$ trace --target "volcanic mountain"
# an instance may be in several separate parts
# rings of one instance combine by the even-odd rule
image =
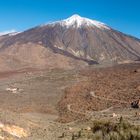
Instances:
[[[1,65],[0,68],[5,69],[14,69],[24,67],[31,67],[54,68],[69,68],[82,67],[87,65],[96,64],[111,64],[131,62],[140,60],[140,39],[125,34],[115,30],[108,26],[103,23],[93,20],[86,18],[81,17],[78,15],[73,15],[73,16],[65,20],[55,22],[39,26],[20,33],[8,34],[0,37],[0,61]]]

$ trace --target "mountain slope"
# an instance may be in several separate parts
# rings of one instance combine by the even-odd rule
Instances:
[[[140,40],[136,38],[130,36],[117,31],[104,24],[100,22],[81,17],[77,15],[75,15],[65,20],[59,21],[45,25],[39,26],[18,34],[4,37],[0,38],[0,54],[4,56],[8,54],[12,56],[16,57],[16,59],[20,60],[20,65],[26,60],[33,65],[50,66],[48,65],[49,61],[52,66],[56,66],[55,64],[66,66],[65,63],[69,67],[73,66],[74,68],[78,64],[82,66],[89,64],[93,64],[120,63],[136,61],[140,60]],[[48,61],[48,57],[51,53],[51,60]],[[36,50],[35,52],[31,49],[29,52],[29,48],[32,48]],[[58,59],[63,57],[64,62]],[[24,66],[25,65],[31,65],[25,62]],[[24,48],[24,53],[21,52]],[[46,56],[42,58],[41,55]],[[28,53],[28,58],[27,56]]]

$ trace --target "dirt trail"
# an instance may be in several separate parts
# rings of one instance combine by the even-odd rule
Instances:
[[[95,93],[94,92],[90,92],[90,95],[95,98],[107,101],[118,102],[124,104],[128,104],[128,102],[115,99],[111,98],[107,98],[95,95]]]
[[[114,108],[112,107],[110,107],[106,109],[99,111],[91,111],[93,112],[87,111],[84,113],[84,111],[77,111],[73,109],[72,110],[72,105],[67,105],[68,112],[69,110],[70,112],[83,115],[91,117],[89,116],[93,116],[100,113],[100,114],[110,111],[112,109]]]

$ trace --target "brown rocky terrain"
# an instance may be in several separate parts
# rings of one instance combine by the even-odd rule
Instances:
[[[139,109],[131,109],[130,106],[131,101],[137,100],[140,96],[139,91],[140,75],[139,74],[140,64],[131,64],[129,65],[120,65],[112,67],[98,67],[92,66],[78,70],[69,70],[55,69],[51,70],[45,69],[35,69],[31,68],[25,69],[21,69],[12,71],[0,72],[0,138],[8,140],[39,140],[37,139],[46,140],[60,140],[65,132],[67,140],[71,140],[72,135],[78,132],[82,129],[87,129],[88,126],[92,126],[92,120],[100,120],[98,121],[106,120],[110,120],[116,123],[121,116],[132,123],[139,125],[140,123],[139,116]],[[93,92],[94,92],[96,96],[102,97],[102,99],[95,98]],[[105,98],[111,99],[112,101],[108,100],[104,99]],[[104,113],[101,111],[105,109]],[[86,118],[89,122],[85,121]],[[119,103],[122,101],[123,103]]]
[[[81,119],[84,114],[81,114],[88,112],[99,111],[110,108],[110,107],[119,108],[131,107],[131,103],[132,101],[140,99],[140,92],[139,88],[140,84],[140,64],[133,64],[129,65],[120,65],[112,67],[106,68],[87,69],[82,71],[81,72],[82,75],[86,76],[88,80],[79,82],[74,85],[70,87],[66,88],[65,93],[60,102],[59,103],[60,121],[72,121],[76,119]],[[68,105],[71,105],[71,110],[73,111],[68,110]],[[94,95],[98,96],[98,98],[95,98]]]

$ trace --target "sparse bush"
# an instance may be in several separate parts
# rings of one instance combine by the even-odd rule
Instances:
[[[94,121],[90,131],[85,130],[83,131],[81,130],[77,132],[77,135],[75,135],[73,134],[71,139],[74,140],[89,140],[87,139],[94,140],[140,140],[140,126],[133,125],[129,123],[126,121],[121,117],[118,123],[111,122],[105,121]]]

